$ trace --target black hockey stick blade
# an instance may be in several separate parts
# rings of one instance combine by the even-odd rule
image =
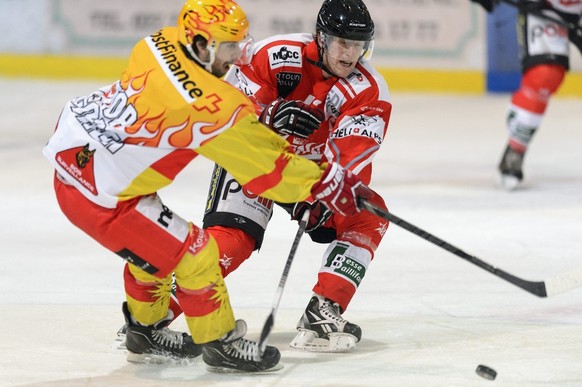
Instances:
[[[542,298],[551,296],[562,293],[582,285],[582,266],[556,276],[546,281],[528,281],[513,275],[486,262],[474,256],[469,254],[439,238],[415,226],[410,223],[362,198],[358,198],[359,207],[364,209],[403,228],[424,239],[485,270],[530,293]]]
[[[267,340],[274,325],[275,317],[282,295],[285,284],[297,249],[302,236],[305,231],[309,219],[310,211],[306,210],[301,218],[297,232],[290,251],[281,277],[276,291],[272,306],[271,312],[264,323],[258,344],[259,349],[258,358],[255,358],[255,361],[260,361],[267,345]]]

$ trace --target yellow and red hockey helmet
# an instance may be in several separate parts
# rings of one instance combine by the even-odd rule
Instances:
[[[223,42],[239,42],[243,40],[248,36],[249,28],[249,23],[245,13],[237,3],[231,0],[187,0],[181,10],[178,17],[177,24],[179,32],[179,39],[181,43],[187,46],[192,44],[196,35],[200,35],[206,39],[209,45],[216,48]]]

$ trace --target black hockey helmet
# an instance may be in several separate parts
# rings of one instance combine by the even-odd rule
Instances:
[[[362,0],[324,0],[317,17],[316,26],[316,30],[327,34],[346,39],[361,41],[372,41],[374,37],[374,24],[372,19],[366,6]]]

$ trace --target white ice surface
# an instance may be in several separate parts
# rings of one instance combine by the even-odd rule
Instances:
[[[218,375],[207,372],[202,365],[187,367],[165,367],[128,364],[123,354],[110,348],[122,320],[120,306],[124,297],[121,273],[123,262],[69,224],[59,210],[52,191],[52,171],[40,153],[66,100],[92,91],[101,84],[0,80],[0,386],[179,386],[184,385],[325,386],[582,386],[582,288],[549,298],[540,299],[392,224],[345,316],[362,327],[364,337],[353,352],[345,354],[318,354],[297,352],[288,348],[296,323],[309,299],[324,248],[304,237],[292,267],[269,342],[281,349],[284,369],[268,375]],[[524,187],[510,193],[497,189],[494,174],[506,140],[504,121],[509,95],[487,96],[407,95],[393,94],[393,114],[385,144],[375,162],[374,184],[395,214],[491,264],[525,279],[544,280],[582,264],[582,99],[553,99],[543,124],[526,158]],[[268,229],[263,249],[227,279],[236,316],[247,320],[250,338],[256,338],[267,315],[297,226],[278,210]],[[174,186],[162,192],[162,198],[175,212],[200,224],[211,164],[199,158],[178,178]],[[481,378],[474,372],[478,364],[488,365],[499,373],[494,383]],[[173,329],[186,329],[183,320],[177,320]]]

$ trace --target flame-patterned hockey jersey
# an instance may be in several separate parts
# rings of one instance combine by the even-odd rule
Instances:
[[[76,98],[67,103],[59,119],[55,132],[42,151],[60,175],[76,187],[88,198],[101,206],[114,208],[117,202],[152,193],[171,183],[179,172],[199,153],[222,166],[251,191],[274,200],[285,202],[301,201],[310,196],[311,187],[321,178],[322,170],[316,164],[289,152],[289,143],[258,122],[253,105],[240,91],[206,71],[190,59],[180,46],[176,27],[167,27],[138,42],[132,51],[128,65],[120,80],[87,96]]]
[[[307,138],[292,136],[286,137],[297,154],[319,162],[327,162],[334,161],[358,174],[365,184],[369,184],[371,177],[371,165],[373,158],[383,141],[386,133],[392,106],[389,102],[389,92],[385,81],[367,61],[362,59],[347,78],[324,78],[322,69],[316,65],[318,58],[317,46],[311,34],[288,34],[266,39],[256,43],[251,65],[231,68],[225,79],[243,91],[254,102],[258,114],[269,103],[278,98],[293,100],[299,100],[318,108],[325,113],[325,120],[315,132]]]

